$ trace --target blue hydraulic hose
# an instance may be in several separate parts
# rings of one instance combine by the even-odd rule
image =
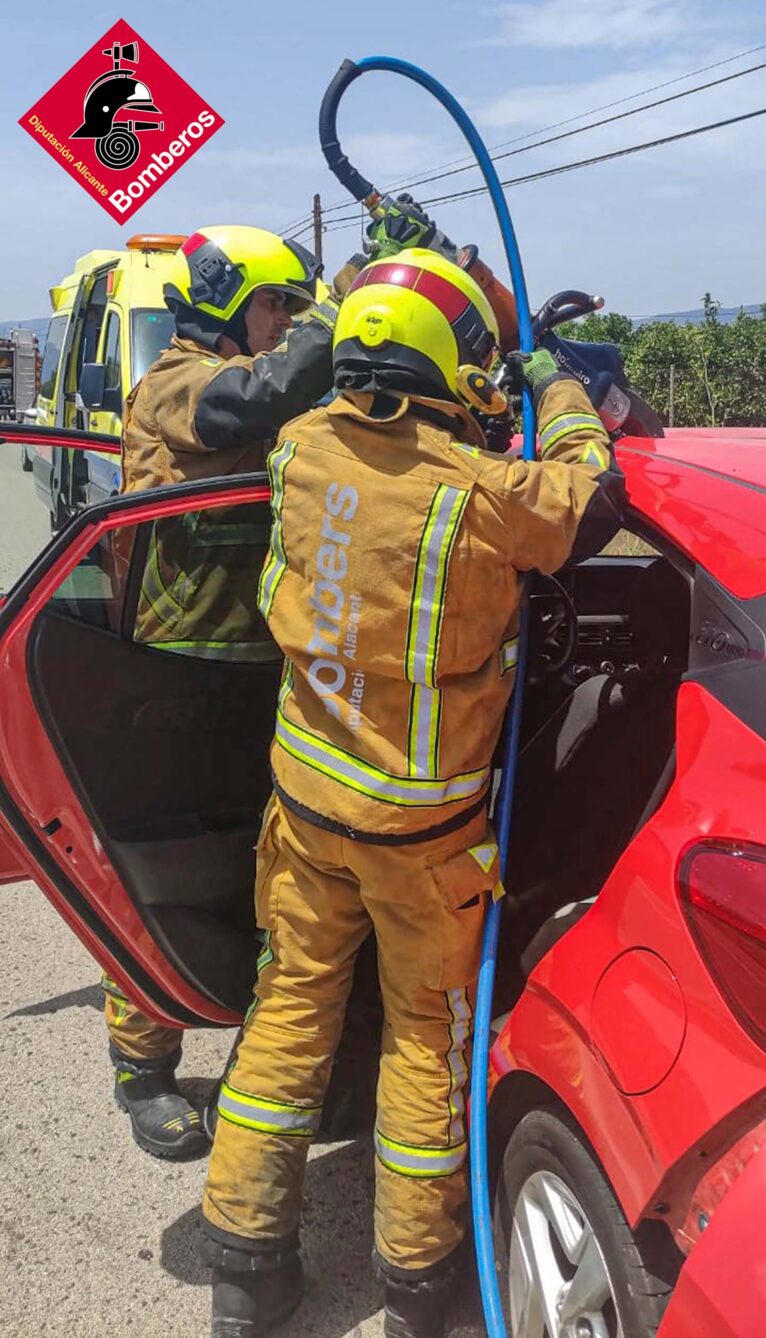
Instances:
[[[491,1012],[501,908],[501,902],[492,900],[486,917],[476,1006],[471,1091],[471,1129],[470,1146],[471,1188],[476,1254],[484,1315],[489,1338],[507,1338],[494,1258],[487,1147],[487,1098]],[[334,90],[331,84],[319,122],[324,149],[329,140],[342,169],[336,174],[360,200],[373,189],[340,154],[334,123],[339,97],[351,81],[366,71],[387,71],[400,74],[425,87],[449,112],[467,139],[488,187],[501,232],[516,302],[521,351],[532,352],[534,345],[530,311],[520,254],[507,202],[486,145],[465,110],[439,81],[414,64],[392,57],[374,56],[341,67]],[[495,810],[501,877],[506,874],[514,783],[518,757],[525,667],[527,656],[527,607],[523,604],[519,637],[519,656],[505,744],[502,779]],[[525,384],[523,395],[523,458],[535,459],[535,421],[532,394]]]

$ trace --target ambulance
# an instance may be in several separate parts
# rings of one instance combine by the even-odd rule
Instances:
[[[184,236],[139,234],[128,239],[125,251],[94,250],[77,260],[73,272],[50,290],[52,313],[43,358],[35,417],[38,426],[75,428],[118,438],[121,432],[123,402],[134,385],[170,342],[174,327],[173,317],[163,301],[163,286],[169,275],[173,253],[186,240]],[[77,510],[118,493],[120,478],[118,456],[40,445],[36,447],[32,470],[37,493],[50,512],[52,531],[57,531]]]

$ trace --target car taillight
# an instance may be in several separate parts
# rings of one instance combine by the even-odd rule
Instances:
[[[698,844],[688,851],[680,866],[678,878],[683,909],[699,949],[719,989],[742,1024],[758,1043],[766,1049],[766,848],[743,842],[713,841]]]

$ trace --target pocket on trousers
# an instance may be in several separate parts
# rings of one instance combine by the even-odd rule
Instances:
[[[431,868],[430,872],[434,880],[438,910],[438,922],[434,926],[434,954],[427,966],[427,986],[440,991],[462,987],[475,981],[479,975],[482,933],[488,893],[493,885],[492,875],[483,869],[466,849]]]
[[[259,929],[272,930],[276,928],[277,908],[278,902],[275,867],[279,852],[275,836],[278,814],[275,798],[272,796],[267,804],[256,849],[255,892],[255,906],[256,924]]]

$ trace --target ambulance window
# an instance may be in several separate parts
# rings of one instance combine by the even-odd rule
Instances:
[[[120,321],[119,313],[111,310],[108,315],[102,360],[105,365],[105,391],[116,390],[121,392]]]
[[[76,375],[76,385],[79,385],[80,374],[83,363],[96,361],[98,347],[106,306],[106,275],[102,275],[94,283],[82,320],[81,335],[77,352]]]
[[[174,318],[169,310],[137,310],[132,313],[131,337],[132,341],[132,385],[135,386],[151,365],[169,345],[175,329]]]
[[[53,317],[49,324],[41,370],[39,395],[46,399],[52,399],[54,395],[57,371],[60,359],[68,318],[67,314]]]

